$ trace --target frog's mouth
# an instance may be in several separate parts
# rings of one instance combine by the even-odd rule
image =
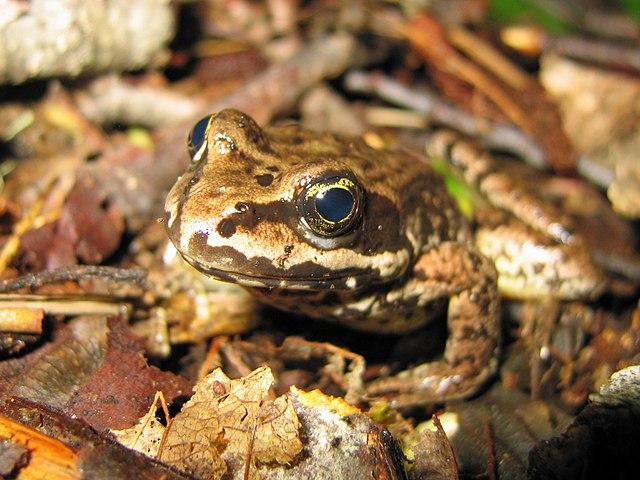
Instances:
[[[256,275],[221,269],[206,265],[191,257],[183,255],[186,261],[198,270],[215,279],[231,283],[235,283],[244,287],[253,288],[299,290],[319,291],[330,290],[342,290],[357,291],[382,282],[376,281],[376,277],[361,270],[343,270],[339,272],[323,272],[321,275],[311,271],[306,275],[302,275],[298,272],[279,275]]]

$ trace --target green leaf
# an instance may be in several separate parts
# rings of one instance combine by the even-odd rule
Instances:
[[[474,207],[473,203],[474,191],[464,181],[460,179],[444,160],[440,159],[433,159],[431,164],[435,171],[443,177],[445,182],[445,185],[450,195],[455,199],[460,210],[466,217],[471,218],[473,217],[473,211]]]
[[[622,7],[629,16],[636,22],[640,22],[640,0],[620,0]]]
[[[490,0],[489,5],[489,16],[494,20],[504,24],[529,22],[533,22],[539,25],[548,31],[555,33],[567,33],[573,30],[571,23],[564,19],[545,9],[532,0]],[[638,0],[627,0],[637,4]]]

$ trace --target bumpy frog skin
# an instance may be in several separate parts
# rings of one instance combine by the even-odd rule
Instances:
[[[544,201],[534,190],[536,185],[525,185],[517,181],[502,169],[499,163],[487,152],[477,148],[467,140],[450,131],[440,131],[433,135],[427,144],[427,156],[445,160],[461,173],[466,183],[474,188],[495,208],[507,215],[496,225],[481,225],[475,231],[475,246],[493,261],[499,274],[498,288],[502,296],[520,299],[588,300],[598,297],[606,287],[606,279],[602,271],[594,263],[583,239],[573,231],[570,220],[554,204]]]
[[[435,307],[448,300],[447,316],[449,335],[442,360],[427,363],[371,385],[368,394],[392,396],[398,406],[460,398],[474,394],[496,370],[500,334],[495,270],[492,262],[475,249],[470,230],[438,176],[420,156],[406,151],[374,150],[358,139],[344,139],[328,134],[315,133],[295,125],[274,126],[261,129],[249,116],[234,110],[224,110],[198,123],[192,132],[189,145],[193,160],[189,170],[177,180],[166,200],[166,226],[170,238],[187,261],[206,274],[243,285],[265,303],[309,317],[339,322],[357,329],[380,332],[401,333],[416,329],[433,317]]]

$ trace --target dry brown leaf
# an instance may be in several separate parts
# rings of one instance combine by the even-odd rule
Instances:
[[[253,459],[261,463],[276,462],[282,464],[292,462],[303,446],[298,434],[300,426],[297,415],[287,397],[282,396],[271,401],[269,390],[274,380],[270,369],[263,366],[240,380],[231,380],[218,368],[196,385],[194,394],[171,423],[167,430],[159,458],[163,461],[201,478],[221,478],[227,470],[225,460],[239,457],[249,462]]]
[[[437,415],[433,414],[432,421],[435,428],[425,428],[420,433],[418,443],[412,447],[412,454],[414,455],[412,475],[411,478],[426,478],[454,480],[459,480],[458,470],[458,466],[452,446],[439,420]],[[415,452],[420,452],[416,456]]]
[[[166,404],[162,392],[158,391],[148,412],[139,420],[137,424],[129,428],[120,430],[110,430],[110,433],[122,444],[147,456],[154,458],[157,456],[162,438],[165,432],[165,426],[160,423],[156,417],[157,407],[159,402],[162,404],[166,414]]]
[[[0,387],[6,396],[17,396],[62,410],[87,422],[98,431],[127,428],[134,424],[146,413],[155,392],[161,390],[168,401],[189,393],[191,389],[190,383],[184,378],[148,365],[142,351],[140,339],[132,335],[124,318],[107,319],[99,316],[87,316],[76,318],[54,332],[53,340],[21,358],[0,362]]]

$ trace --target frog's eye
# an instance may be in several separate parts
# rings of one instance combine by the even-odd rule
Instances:
[[[315,181],[309,184],[299,197],[298,204],[303,223],[311,229],[315,234],[326,237],[335,237],[351,231],[360,218],[363,199],[362,189],[353,179],[346,176],[328,176]]]
[[[187,144],[189,153],[193,161],[198,161],[202,155],[206,145],[207,133],[212,115],[208,115],[197,122],[189,133]]]

